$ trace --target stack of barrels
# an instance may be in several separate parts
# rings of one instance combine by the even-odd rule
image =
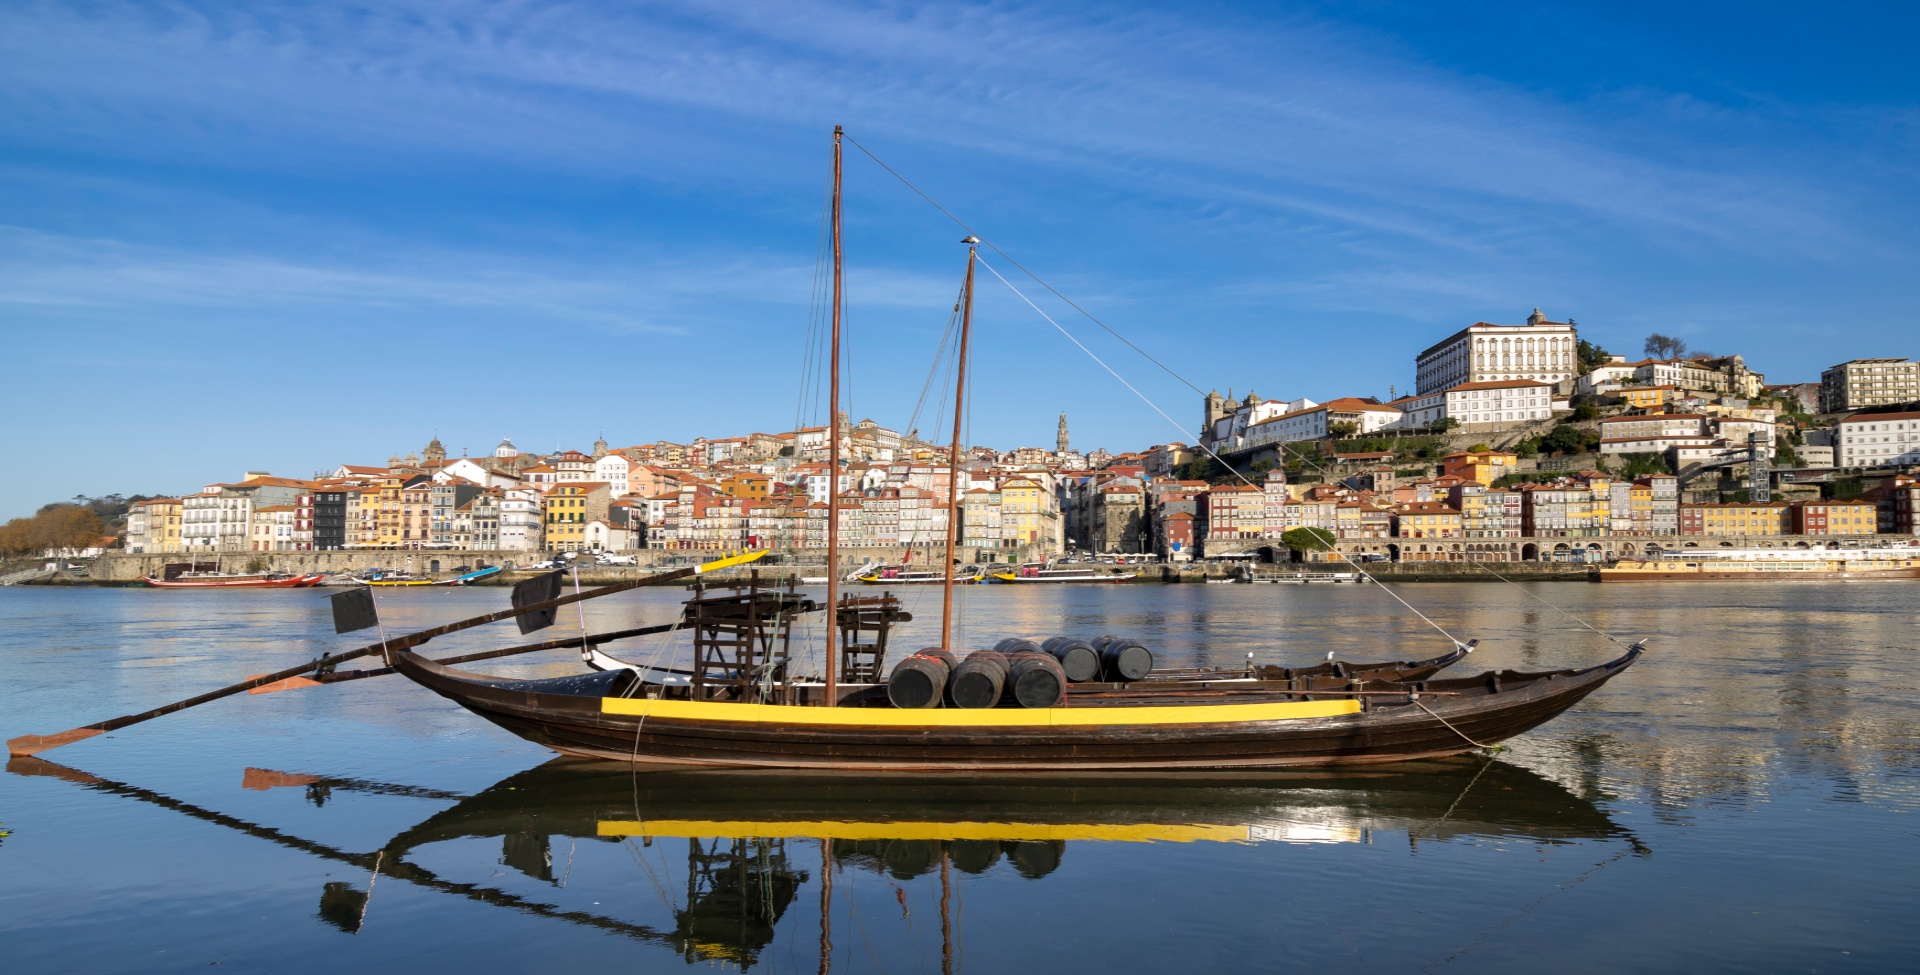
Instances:
[[[1152,654],[1140,641],[1106,634],[1090,642],[1072,637],[1055,637],[1039,643],[1021,637],[1002,640],[992,650],[977,650],[958,661],[944,648],[926,648],[896,663],[888,680],[888,698],[895,707],[913,709],[949,706],[964,708],[993,708],[1005,703],[1027,708],[1053,708],[1065,702],[1068,684],[1092,681],[1129,682],[1145,678],[1152,669]]]

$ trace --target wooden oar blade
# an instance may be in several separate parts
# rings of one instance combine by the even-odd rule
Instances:
[[[377,626],[379,621],[371,587],[362,586],[341,592],[330,597],[332,612],[336,633],[347,633]]]
[[[26,735],[7,740],[7,746],[11,756],[31,756],[41,752],[100,735],[103,731],[91,728],[77,728],[71,730],[50,735]]]
[[[558,570],[517,583],[512,590],[512,605],[516,608],[547,602],[557,598],[561,590],[562,571]],[[515,620],[522,635],[552,626],[556,618],[556,608],[550,608],[517,616]]]
[[[257,695],[302,688],[322,686],[322,682],[305,677],[296,676],[286,678],[256,687],[250,688],[247,693],[251,695]],[[248,680],[255,680],[268,675],[249,675]]]

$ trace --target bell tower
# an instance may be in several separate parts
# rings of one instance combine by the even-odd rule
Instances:
[[[1064,454],[1070,452],[1069,441],[1069,432],[1066,414],[1062,412],[1059,417],[1057,431],[1056,445],[1058,453]]]

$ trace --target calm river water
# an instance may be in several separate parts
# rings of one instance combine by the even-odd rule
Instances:
[[[561,761],[396,677],[220,702],[47,753],[53,764],[14,760],[0,782],[0,931],[5,972],[675,971],[686,967],[849,972],[1137,972],[1296,969],[1394,971],[1920,971],[1920,589],[1907,582],[1647,586],[1428,584],[1397,589],[1441,625],[1482,645],[1464,670],[1594,665],[1619,648],[1533,598],[1550,600],[1605,632],[1652,639],[1647,659],[1582,705],[1498,754],[1403,769],[1198,782],[855,780],[732,774],[645,775]],[[362,642],[332,634],[323,593],[0,589],[0,736],[46,733],[155,705]],[[1439,654],[1447,642],[1375,587],[1195,586],[973,588],[965,592],[961,638],[970,645],[1006,635],[1117,632],[1142,637],[1166,663],[1315,662],[1331,650],[1356,661]],[[381,593],[389,630],[427,626],[506,606],[504,588]],[[670,620],[682,593],[651,591],[583,604],[592,629]],[[576,668],[560,652],[475,665],[500,674],[562,674]],[[436,656],[520,641],[509,627],[487,627],[428,645]],[[938,590],[909,592],[918,618],[899,645],[920,646],[939,618]]]

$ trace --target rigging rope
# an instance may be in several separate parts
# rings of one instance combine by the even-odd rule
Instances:
[[[1051,325],[1157,413],[1184,433],[1184,429],[1155,403],[1122,377],[1100,357],[1089,349],[983,259],[979,262]],[[1457,647],[1466,645],[1439,624],[1413,606],[1390,588],[1376,579],[1357,563],[1347,560],[1355,569],[1411,612],[1444,636]],[[1202,443],[1202,449],[1250,487],[1258,487]]]
[[[842,135],[844,139],[927,203],[971,235],[982,238],[982,244],[1113,337],[1195,392],[1201,392],[1199,387],[1110,327],[1001,249],[849,135]],[[989,270],[1017,295],[1105,370],[1184,434],[1186,430],[1036,305],[989,265]],[[1466,561],[1479,567],[1571,620],[1619,645],[1619,640],[1499,574],[1468,554]],[[1376,579],[1360,564],[1335,551],[1343,561],[1459,646],[1464,644]],[[1199,447],[1248,486],[1257,487],[1203,442]],[[1325,468],[1304,455],[1296,455],[1326,476],[1331,476]]]
[[[1479,743],[1462,732],[1441,716],[1428,707],[1415,696],[1410,695],[1410,700],[1431,716],[1438,720],[1450,730],[1473,746],[1495,752],[1504,751],[1505,747],[1500,745]]]
[[[1121,342],[1197,393],[1202,390],[1113,329],[991,242],[983,237],[982,244],[1035,281],[1048,291]],[[844,141],[851,144],[883,169],[957,225],[968,231],[970,235],[981,236],[956,215],[952,213],[850,136],[843,135]]]

